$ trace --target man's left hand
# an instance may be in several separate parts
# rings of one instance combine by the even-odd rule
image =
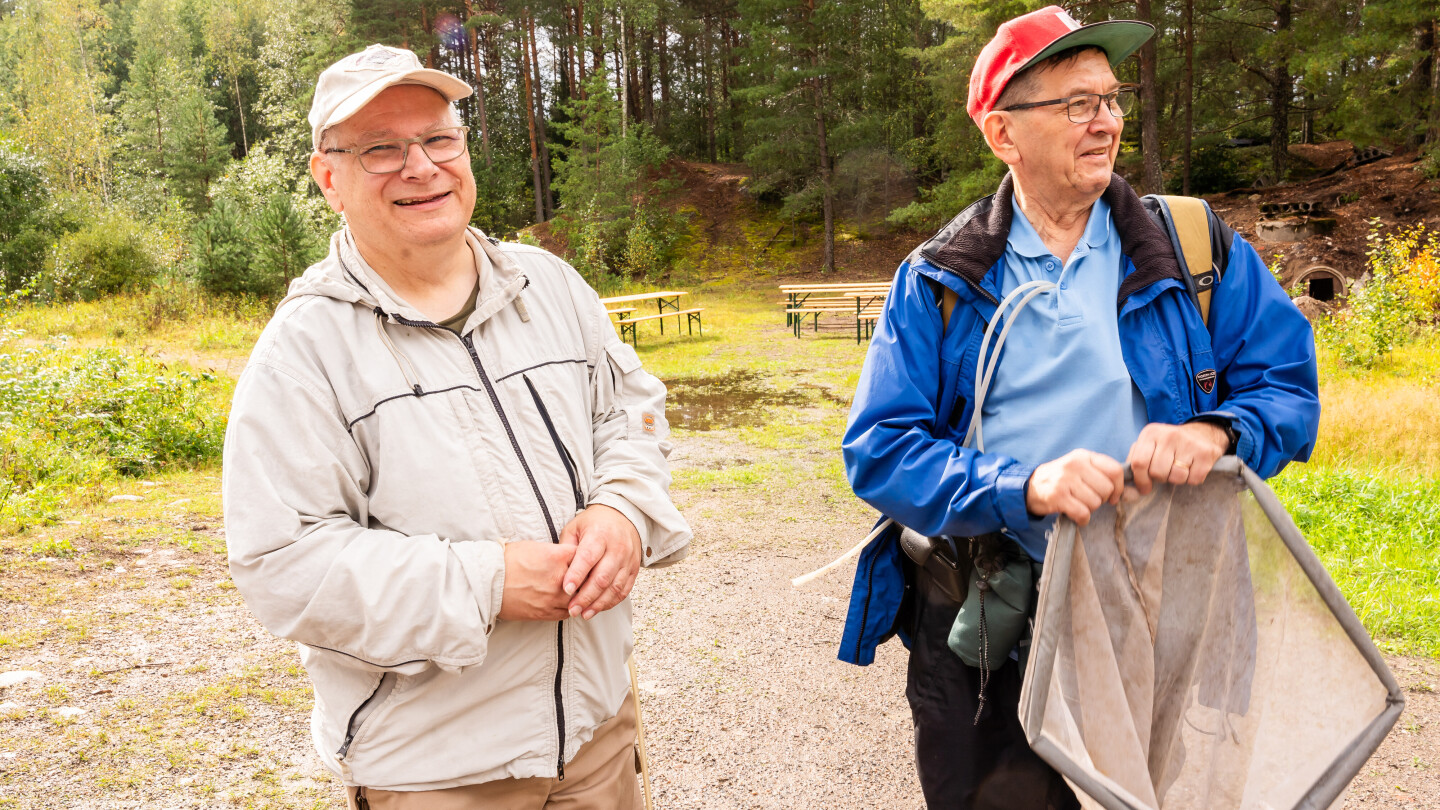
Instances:
[[[624,514],[609,506],[597,504],[585,509],[563,528],[559,542],[578,546],[574,558],[562,581],[565,592],[573,595],[568,608],[569,614],[587,619],[618,604],[628,596],[637,577],[641,561],[641,541],[637,529]]]
[[[1130,450],[1127,461],[1131,468],[1135,487],[1142,495],[1151,493],[1153,482],[1168,482],[1175,485],[1185,484],[1196,485],[1203,483],[1214,464],[1224,453],[1230,444],[1225,429],[1211,423],[1193,422],[1181,425],[1152,423],[1145,426]]]

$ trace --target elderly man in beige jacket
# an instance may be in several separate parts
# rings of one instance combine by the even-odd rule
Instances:
[[[351,808],[632,808],[638,806],[633,747],[637,720],[626,668],[632,642],[629,594],[640,567],[673,563],[687,554],[690,530],[669,499],[664,388],[617,337],[594,291],[564,262],[539,248],[498,242],[469,227],[476,192],[465,137],[451,103],[470,94],[468,84],[422,66],[412,52],[376,45],[333,64],[319,78],[312,110],[312,175],[346,226],[332,237],[329,255],[296,280],[261,337],[237,386],[225,445],[224,496],[231,573],[248,605],[271,632],[295,641],[316,690],[311,732],[321,758],[346,784]]]

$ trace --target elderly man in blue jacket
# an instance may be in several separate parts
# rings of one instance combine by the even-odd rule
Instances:
[[[980,54],[970,80],[967,108],[995,155],[1011,169],[994,195],[971,205],[901,264],[870,347],[843,442],[847,475],[857,495],[902,526],[937,538],[997,537],[1006,547],[1042,562],[1049,526],[1062,514],[1083,525],[1101,504],[1119,502],[1127,463],[1142,494],[1156,482],[1199,485],[1219,457],[1231,452],[1264,477],[1310,455],[1320,414],[1312,330],[1247,242],[1230,238],[1225,272],[1214,289],[1207,326],[1168,237],[1113,167],[1135,88],[1118,83],[1112,69],[1154,33],[1146,23],[1115,21],[1082,26],[1053,5],[1007,22]],[[898,632],[910,648],[907,692],[915,727],[917,769],[929,808],[1079,806],[1062,780],[1029,750],[1016,714],[1021,677],[1016,659],[991,672],[982,705],[980,670],[966,665],[946,644],[959,606],[900,552],[897,526],[872,543],[860,558],[840,658],[865,666],[881,641]],[[1002,329],[1009,329],[981,403],[976,403],[978,365]],[[1015,290],[1036,293],[1027,306],[996,312]],[[965,440],[973,420],[984,443]]]

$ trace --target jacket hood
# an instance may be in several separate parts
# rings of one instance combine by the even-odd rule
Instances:
[[[430,318],[403,300],[365,260],[355,245],[350,229],[346,226],[332,235],[328,255],[291,282],[281,307],[292,300],[312,296],[321,296],[365,307],[389,318],[415,322],[429,322]],[[472,250],[488,257],[492,271],[483,282],[476,308],[478,319],[483,320],[513,300],[529,281],[517,264],[479,229],[468,228],[467,241]],[[473,315],[468,327],[477,321]]]

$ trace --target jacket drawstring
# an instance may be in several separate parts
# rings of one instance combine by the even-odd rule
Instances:
[[[373,310],[376,316],[376,322],[377,332],[382,342],[390,352],[408,386],[418,395],[422,394],[423,390],[417,381],[418,375],[409,359],[395,345],[385,329],[384,324],[387,316],[380,307],[376,306]]]

